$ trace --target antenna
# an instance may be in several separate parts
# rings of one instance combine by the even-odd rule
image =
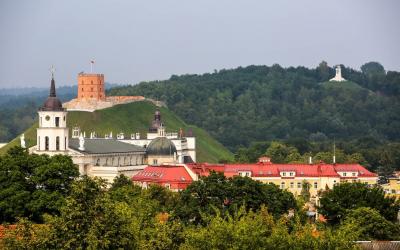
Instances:
[[[335,143],[335,139],[334,137],[333,151],[333,164],[336,164],[336,150]]]

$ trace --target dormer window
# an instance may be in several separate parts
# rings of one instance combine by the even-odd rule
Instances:
[[[347,175],[347,173],[344,172],[343,175],[345,178]]]
[[[286,176],[286,172],[284,172],[283,171],[282,176]]]

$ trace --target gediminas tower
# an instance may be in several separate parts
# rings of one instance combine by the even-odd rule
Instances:
[[[102,100],[102,101],[106,100],[105,90],[104,85],[104,74],[84,73],[79,73],[78,76],[78,90],[77,99],[80,100],[94,99],[95,100]]]

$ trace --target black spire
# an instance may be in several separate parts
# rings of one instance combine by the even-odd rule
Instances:
[[[51,81],[50,92],[49,96],[43,105],[39,110],[44,111],[64,111],[64,109],[60,100],[56,97],[56,93],[54,75],[54,67],[51,68],[52,73],[52,77]]]
[[[52,74],[51,84],[50,88],[50,92],[49,96],[52,97],[56,97],[56,92],[55,85],[54,74]]]

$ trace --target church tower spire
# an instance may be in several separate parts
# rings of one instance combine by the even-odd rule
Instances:
[[[43,153],[45,152],[49,154],[65,153],[68,147],[68,143],[67,112],[62,106],[61,101],[57,98],[56,93],[55,83],[54,76],[54,66],[51,69],[51,80],[50,91],[49,96],[38,112],[39,118],[39,125],[37,129],[37,142],[36,153]]]
[[[56,97],[56,92],[55,85],[54,74],[55,70],[53,65],[51,68],[51,77],[52,77],[51,81],[50,92],[49,97]]]

